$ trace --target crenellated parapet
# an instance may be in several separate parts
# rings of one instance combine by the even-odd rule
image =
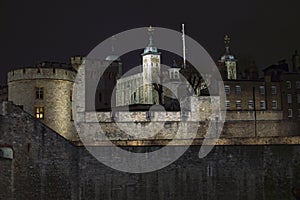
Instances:
[[[71,68],[59,68],[55,67],[47,68],[41,68],[31,67],[33,68],[28,68],[16,69],[9,72],[8,73],[8,83],[13,81],[26,80],[31,80],[40,79],[38,80],[44,79],[61,80],[73,82],[76,76],[76,71]]]

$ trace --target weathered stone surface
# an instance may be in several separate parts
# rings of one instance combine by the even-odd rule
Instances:
[[[291,199],[291,188],[300,183],[300,173],[298,173],[300,166],[300,137],[263,137],[223,138],[218,140],[218,144],[208,156],[203,159],[198,158],[201,141],[195,140],[193,144],[183,156],[172,164],[165,168],[154,172],[142,174],[132,174],[116,171],[100,163],[82,146],[71,143],[20,109],[7,102],[4,106],[5,112],[0,111],[0,145],[10,145],[14,151],[14,160],[0,159],[0,199],[106,199],[129,199],[133,200],[146,199],[230,199],[242,199],[249,200],[272,199],[276,200]],[[156,139],[159,143],[155,146],[152,142],[145,146],[146,140],[124,142],[121,148],[136,152],[154,151],[164,143]],[[111,152],[111,159],[123,160],[125,159],[116,157],[109,146],[101,145],[100,150]],[[177,146],[168,146],[166,155],[176,151]],[[264,145],[264,144],[297,144],[299,145]],[[185,140],[180,140],[182,146]],[[249,144],[240,147],[239,144]]]

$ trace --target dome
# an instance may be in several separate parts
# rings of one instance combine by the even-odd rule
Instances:
[[[121,60],[119,56],[114,55],[110,55],[106,57],[105,60],[108,61],[116,61],[120,62]]]
[[[235,61],[235,57],[234,56],[229,54],[226,54],[221,57],[221,61]]]
[[[151,53],[158,53],[157,48],[153,46],[147,46],[144,50],[144,54]]]

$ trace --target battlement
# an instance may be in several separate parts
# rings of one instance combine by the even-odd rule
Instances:
[[[70,59],[71,66],[75,69],[78,70],[79,66],[83,64],[85,64],[86,58],[87,57],[81,56],[72,56]]]
[[[8,73],[8,83],[14,81],[26,80],[43,79],[64,80],[73,82],[76,76],[76,71],[71,68],[70,65],[54,63],[43,62],[45,63],[40,63],[36,65],[38,67],[25,68],[13,70],[9,72]]]

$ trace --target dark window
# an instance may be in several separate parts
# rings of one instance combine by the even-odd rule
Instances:
[[[241,92],[241,87],[237,85],[236,87],[235,85],[235,92],[236,94],[240,94]]]
[[[265,87],[264,86],[260,86],[259,89],[261,95],[264,95],[265,93]]]
[[[42,87],[36,87],[35,92],[36,90],[36,99],[43,99],[44,93],[44,88]]]
[[[70,120],[73,121],[74,121],[73,116],[73,110],[71,108],[70,113]]]
[[[70,101],[74,100],[73,99],[73,90],[70,90]]]

